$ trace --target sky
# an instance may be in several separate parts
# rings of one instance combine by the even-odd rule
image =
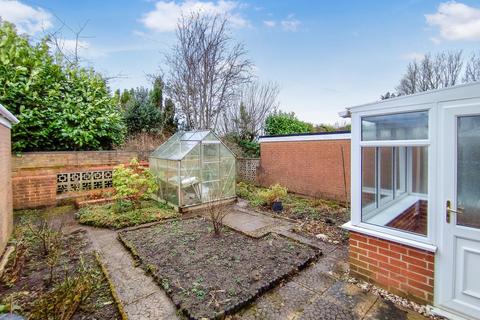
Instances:
[[[39,39],[46,33],[56,32],[62,40],[65,51],[72,49],[76,32],[84,26],[79,42],[82,62],[111,78],[109,85],[112,90],[150,85],[146,75],[165,71],[164,55],[170,51],[175,41],[176,22],[181,13],[196,11],[225,14],[229,20],[234,41],[245,43],[249,58],[255,63],[255,73],[260,81],[275,81],[280,87],[279,105],[282,110],[295,112],[300,119],[314,123],[332,123],[344,121],[337,114],[346,107],[378,100],[380,95],[395,89],[409,61],[420,58],[424,53],[463,49],[466,57],[476,50],[480,54],[480,1],[467,0],[457,1],[410,0],[315,1],[299,0],[234,1],[194,0],[181,1],[126,0],[78,1],[52,0],[18,1],[0,0],[0,17],[15,24],[20,32],[28,34],[34,40]]]

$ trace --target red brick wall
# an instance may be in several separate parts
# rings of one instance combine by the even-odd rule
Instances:
[[[56,176],[51,174],[49,175],[27,176],[21,176],[13,179],[13,208],[18,209],[37,208],[51,206],[56,206]]]
[[[344,172],[345,171],[348,199],[350,195],[350,140],[324,140],[320,141],[265,142],[261,143],[261,158],[260,167],[258,171],[258,181],[261,185],[268,186],[279,183],[287,187],[289,191],[310,196],[325,197],[345,201]],[[343,147],[345,168],[343,168],[342,159],[342,149]]]
[[[413,300],[423,304],[429,304],[433,303],[434,282],[434,253],[414,248],[393,242],[354,232],[350,232],[350,238],[349,255],[350,271],[352,276],[363,279],[369,282],[376,284],[393,293]]]
[[[12,162],[13,205],[14,209],[18,209],[35,208],[56,205],[57,201],[80,196],[92,192],[84,192],[68,193],[57,196],[57,174],[69,172],[101,170],[108,170],[121,163],[127,163],[133,158],[137,157],[137,153],[133,152],[115,151],[89,151],[85,152],[34,152],[11,156]]]
[[[11,149],[11,138],[10,129],[0,124],[0,256],[1,256],[11,233],[13,227],[12,204],[11,177],[11,163],[10,159]]]

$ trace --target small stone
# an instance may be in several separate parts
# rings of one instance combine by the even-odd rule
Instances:
[[[329,218],[325,218],[325,220],[324,220],[327,225],[334,225],[335,223],[335,221],[333,219]]]
[[[328,241],[328,236],[324,234],[317,234],[316,237],[317,238],[323,241]]]

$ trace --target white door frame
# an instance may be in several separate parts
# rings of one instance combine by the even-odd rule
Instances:
[[[438,235],[438,249],[435,260],[435,291],[434,298],[435,306],[447,312],[438,312],[456,318],[462,318],[471,319],[461,311],[469,312],[467,307],[459,308],[459,304],[453,301],[455,286],[455,279],[458,271],[454,270],[455,253],[454,244],[454,234],[456,219],[456,214],[452,213],[450,219],[450,223],[446,223],[446,200],[452,200],[452,209],[456,208],[456,185],[457,131],[456,121],[451,118],[456,119],[456,115],[480,115],[480,98],[468,99],[438,103],[438,121],[437,136],[439,140],[438,147],[438,188],[439,196],[437,197],[438,219],[437,225]]]

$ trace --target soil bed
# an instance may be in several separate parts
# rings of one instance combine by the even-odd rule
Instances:
[[[193,319],[216,318],[234,312],[285,277],[293,273],[318,257],[320,252],[312,248],[277,235],[272,234],[260,239],[254,239],[226,228],[220,236],[214,236],[209,222],[203,219],[189,219],[160,224],[147,228],[120,232],[119,237],[125,245],[140,262],[144,269],[150,272],[184,314]]]
[[[284,209],[281,213],[274,213],[269,206],[264,205],[263,201],[258,195],[259,191],[266,189],[242,182],[237,185],[237,190],[238,196],[248,201],[250,206],[267,213],[295,220],[298,224],[294,230],[304,235],[312,237],[321,234],[325,235],[329,241],[341,243],[346,243],[348,240],[346,231],[341,229],[341,225],[350,220],[350,211],[343,205],[334,201],[318,198],[309,198],[289,193],[282,201]]]
[[[47,229],[38,229],[30,224],[17,225],[11,244],[16,246],[16,251],[11,255],[5,271],[0,281],[0,308],[5,312],[12,311],[29,319],[122,319],[110,290],[108,282],[99,265],[84,230],[80,230],[66,235],[60,233],[58,240],[50,249],[50,253],[46,256],[42,241],[36,237],[43,231],[51,237],[59,230]]]

